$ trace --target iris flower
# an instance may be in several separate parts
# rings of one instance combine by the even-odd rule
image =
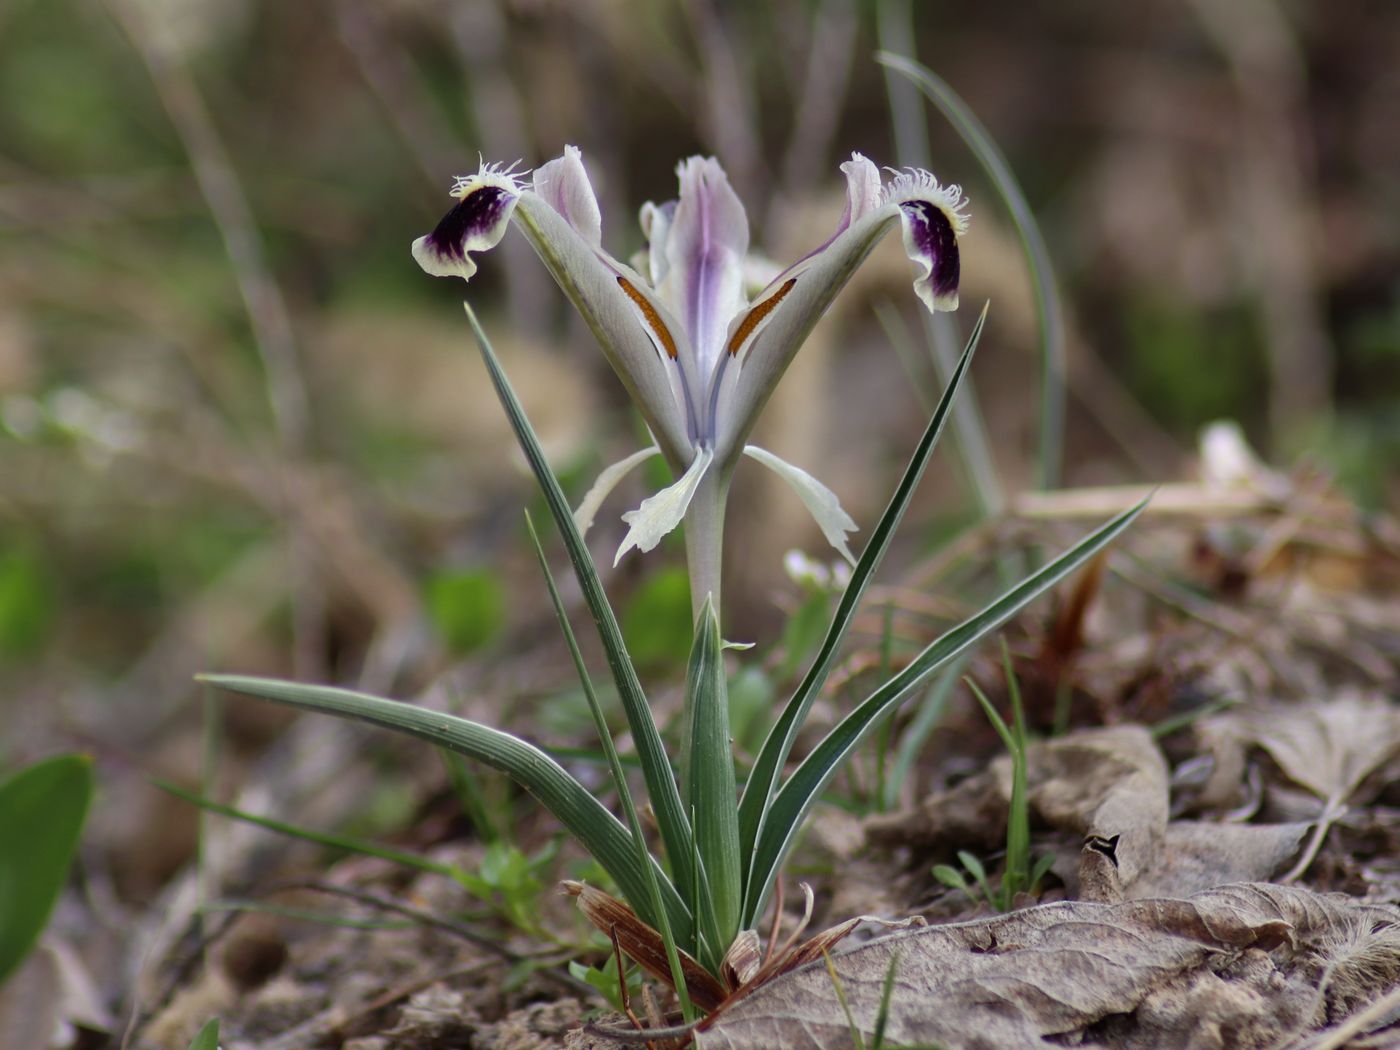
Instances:
[[[959,186],[943,186],[923,169],[894,172],[887,183],[873,163],[856,152],[840,167],[847,180],[846,209],[833,235],[749,297],[744,286],[750,235],[745,211],[717,160],[695,156],[678,164],[679,199],[641,208],[641,225],[648,246],[628,266],[602,249],[600,209],[577,147],[567,146],[563,156],[536,168],[530,180],[509,168],[483,162],[475,174],[459,177],[450,193],[458,201],[432,232],[412,243],[413,256],[427,273],[471,279],[477,268],[473,255],[497,245],[513,219],[586,322],[644,418],[655,444],[605,469],[576,512],[580,529],[588,528],[604,499],[627,473],[651,455],[663,455],[677,480],[622,516],[629,527],[614,563],[632,548],[649,551],[684,520],[692,593],[698,611],[708,594],[718,607],[723,511],[733,470],[745,454],[769,467],[793,487],[832,545],[850,560],[846,534],[857,528],[832,491],[804,470],[746,442],[757,417],[797,350],[841,288],[882,237],[899,223],[905,249],[915,268],[914,291],[931,312],[957,308],[960,236],[968,223]]]

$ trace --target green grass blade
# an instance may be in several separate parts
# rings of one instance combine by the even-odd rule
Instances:
[[[806,757],[775,796],[767,814],[755,851],[746,900],[745,921],[751,923],[762,912],[773,880],[792,845],[798,830],[826,784],[878,721],[886,713],[933,672],[985,637],[1100,551],[1127,528],[1146,504],[1145,500],[1111,520],[1047,566],[1034,573],[978,613],[930,644],[903,670],[888,681],[832,729],[819,745]]]
[[[152,782],[158,788],[207,812],[253,825],[275,833],[334,849],[375,857],[414,869],[451,878],[457,878],[458,869],[427,858],[386,847],[355,837],[312,829],[256,814],[215,801],[197,793],[188,791],[168,781],[153,777]]]
[[[220,1023],[218,1019],[212,1019],[204,1024],[191,1043],[188,1050],[219,1050],[219,1039]]]
[[[1029,887],[1031,861],[1028,798],[1027,734],[1019,683],[1015,675],[1008,648],[1003,637],[1002,642],[1003,667],[1007,682],[1013,718],[1011,729],[1013,740],[1011,751],[1013,770],[1011,796],[1009,802],[1004,893],[1007,910],[1011,907],[1016,894]]]
[[[344,689],[237,675],[202,675],[200,679],[220,688],[301,709],[354,719],[423,739],[434,745],[449,748],[509,775],[539,800],[610,874],[629,901],[647,900],[647,879],[636,845],[627,829],[581,784],[539,748],[504,732],[449,714]],[[668,880],[658,875],[671,922],[682,929],[687,923],[687,909]]]
[[[1004,155],[987,129],[950,86],[925,66],[907,57],[881,50],[875,60],[911,80],[955,128],[984,169],[1011,216],[1026,257],[1040,327],[1042,372],[1039,450],[1039,487],[1052,489],[1058,485],[1062,462],[1065,394],[1065,359],[1063,317],[1053,269],[1046,244],[1033,212]]]
[[[638,855],[638,860],[646,874],[648,896],[644,901],[628,900],[642,920],[656,928],[662,937],[673,981],[685,1016],[688,1020],[695,1011],[689,999],[677,945],[678,934],[689,949],[694,950],[691,927],[675,930],[662,903],[660,887],[645,844],[646,840],[638,813],[604,713],[564,607],[532,519],[527,511],[526,518],[527,529],[548,589],[558,622],[564,635],[619,796]]]
[[[0,784],[0,983],[19,967],[44,929],[64,885],[94,791],[94,781],[91,760],[85,755],[60,755],[29,765]]]
[[[901,790],[930,735],[941,720],[954,687],[968,659],[965,653],[951,662],[936,679],[900,739],[896,759],[887,785],[884,801],[886,810],[896,807]]]
[[[977,347],[988,312],[984,306],[953,375],[887,507],[875,527],[840,600],[830,626],[808,672],[765,739],[748,778],[740,805],[739,817],[741,856],[753,857],[773,793],[805,716],[821,689],[862,598],[889,545],[947,423],[951,407]],[[757,912],[751,907],[756,890],[751,867],[745,882],[745,920],[752,922]]]
[[[467,317],[498,397],[548,504],[599,633],[640,760],[647,789],[677,886],[688,886],[692,883],[691,860],[691,828],[681,801],[677,783],[613,611],[602,588],[593,560],[574,522],[571,507],[545,457],[535,433],[470,305],[463,303]]]
[[[688,752],[682,784],[685,799],[693,820],[695,838],[709,893],[715,927],[710,946],[714,955],[706,962],[715,968],[738,932],[742,895],[735,770],[729,732],[727,687],[718,620],[708,597],[698,619],[687,675],[687,707],[689,711]]]
[[[988,697],[972,678],[968,677],[964,680],[983,710],[1008,752],[1014,752],[1016,747],[1015,739],[1010,729]]]

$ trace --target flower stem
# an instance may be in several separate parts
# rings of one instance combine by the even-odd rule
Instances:
[[[701,481],[693,497],[685,517],[685,540],[691,591],[693,618],[697,620],[709,596],[718,617],[720,606],[722,555],[724,519],[731,470],[712,469]]]

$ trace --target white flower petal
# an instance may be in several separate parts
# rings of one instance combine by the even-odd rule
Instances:
[[[713,450],[707,447],[698,452],[690,466],[678,481],[645,500],[636,510],[625,513],[622,518],[630,527],[615,557],[614,565],[618,564],[623,556],[634,547],[645,553],[654,549],[663,537],[675,529],[682,521],[698,486],[715,457]]]
[[[837,236],[783,273],[733,327],[726,353],[740,365],[740,377],[730,393],[721,392],[720,410],[715,421],[717,453],[723,464],[732,461],[790,360],[834,298],[878,242],[899,220],[907,253],[916,266],[915,291],[929,310],[951,310],[957,306],[959,255],[957,238],[965,232],[968,221],[959,187],[941,185],[930,173],[914,170],[900,174],[881,192],[878,206],[869,209],[870,162],[855,158],[844,167],[848,178],[848,213]],[[762,315],[780,292],[784,298]],[[749,323],[754,316],[762,323]]]
[[[748,250],[749,232],[745,211],[719,163],[712,158],[691,157],[679,166],[680,199],[665,233],[666,274],[658,289],[682,323],[696,357],[694,374],[708,380],[722,352],[729,322],[743,307],[743,263]]]
[[[657,348],[658,331],[670,334],[670,320],[653,306],[656,329],[652,328],[635,299],[646,295],[641,277],[586,241],[553,206],[533,192],[526,192],[518,202],[515,219],[550,272],[586,322],[671,464],[685,463],[690,447],[686,409],[673,390],[675,365],[667,347]]]
[[[757,446],[747,445],[743,451],[747,455],[768,467],[789,483],[810,512],[829,543],[849,562],[854,564],[855,560],[846,541],[846,534],[858,530],[857,524],[843,509],[835,493],[807,472],[789,463],[772,453]]]
[[[543,199],[592,247],[601,248],[601,215],[596,196],[581,159],[581,152],[576,146],[566,145],[564,155],[541,166],[535,170],[533,177],[534,190]]]
[[[659,448],[653,446],[636,452],[610,465],[601,472],[574,513],[574,520],[580,534],[586,534],[593,523],[602,504],[624,477],[633,469],[652,456],[661,453]]]

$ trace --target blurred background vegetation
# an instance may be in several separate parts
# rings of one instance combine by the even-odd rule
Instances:
[[[463,693],[539,697],[568,680],[523,536],[520,508],[536,498],[471,346],[458,301],[468,291],[576,499],[602,465],[635,447],[639,426],[591,339],[518,237],[485,259],[471,288],[423,276],[407,249],[446,209],[451,178],[485,159],[537,164],[578,143],[600,194],[608,246],[622,258],[641,245],[637,206],[674,195],[674,163],[694,151],[718,155],[749,208],[757,247],[784,261],[825,240],[842,207],[838,164],[853,150],[896,164],[887,77],[871,56],[881,43],[916,54],[969,101],[1008,156],[1042,221],[1065,299],[1069,362],[1065,484],[1171,480],[1189,471],[1198,427],[1233,417],[1274,463],[1311,459],[1336,474],[1364,506],[1394,505],[1400,422],[1400,6],[1380,0],[1337,5],[1269,0],[1154,0],[1141,4],[645,0],[0,0],[0,719],[0,763],[63,747],[89,747],[109,771],[198,769],[194,672],[215,667],[338,681],[407,696],[450,670]],[[805,348],[764,422],[764,443],[822,477],[867,528],[924,421],[932,368],[892,353],[876,307],[916,320],[906,259],[888,242]],[[974,377],[1002,483],[1013,493],[1033,478],[1037,339],[1022,256],[1004,212],[958,137],[934,114],[927,119],[935,173],[970,192],[974,226],[964,245],[963,331],[985,298],[994,304]],[[745,475],[731,517],[734,633],[771,642],[784,593],[781,552],[796,545],[826,556],[795,499]],[[627,560],[608,578],[642,663],[670,669],[687,634],[685,579],[673,553]],[[906,561],[975,515],[971,488],[949,456],[927,481]],[[184,855],[152,847],[118,866],[121,890],[150,892]],[[109,842],[159,823],[153,799],[129,807],[114,775],[107,792]],[[227,711],[231,746],[253,754],[284,717],[242,704]],[[605,508],[593,543],[610,555],[622,530],[616,516],[648,491],[640,477]]]

